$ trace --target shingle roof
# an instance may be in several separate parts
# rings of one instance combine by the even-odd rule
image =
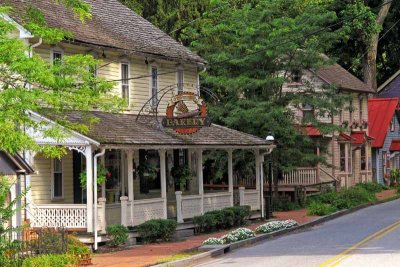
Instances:
[[[217,147],[227,146],[248,148],[265,147],[269,144],[263,139],[255,136],[214,124],[209,127],[203,127],[197,133],[190,135],[181,135],[177,133],[172,129],[162,127],[161,122],[162,118],[159,117],[159,124],[154,116],[141,116],[136,122],[136,115],[128,114],[118,114],[94,111],[89,114],[99,119],[99,123],[94,124],[89,133],[85,135],[101,143],[101,145],[114,145],[119,146],[128,145],[145,147],[148,146],[187,146]],[[70,112],[67,117],[70,122],[82,122],[82,114],[78,112]]]
[[[47,24],[52,27],[65,29],[73,33],[75,42],[81,42],[89,44],[126,50],[174,59],[199,63],[204,64],[205,62],[202,58],[174,40],[165,33],[137,14],[116,0],[84,0],[92,5],[92,19],[83,24],[74,13],[61,4],[56,4],[55,1],[41,0],[28,1],[26,0],[0,0],[0,4],[7,4],[12,5],[15,10],[11,15],[17,22],[21,23],[21,18],[23,13],[28,5],[33,5],[42,11],[46,19]]]
[[[379,92],[378,97],[387,98],[397,97],[398,99],[400,96],[400,76],[397,76],[394,78],[386,84],[380,89],[383,90]]]
[[[374,93],[375,91],[369,86],[353,75],[348,71],[342,67],[338,64],[334,64],[322,67],[317,71],[317,75],[322,79],[329,84],[338,86],[341,89],[359,92]]]
[[[13,156],[8,153],[4,151],[0,151],[0,174],[3,175],[27,174],[28,175],[33,173],[34,171],[30,165],[18,154],[17,154]]]

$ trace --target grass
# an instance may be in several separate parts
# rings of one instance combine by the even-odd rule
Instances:
[[[157,262],[156,264],[161,264],[176,261],[184,259],[201,253],[202,252],[196,251],[191,251],[187,252],[184,252],[175,254],[162,259]]]

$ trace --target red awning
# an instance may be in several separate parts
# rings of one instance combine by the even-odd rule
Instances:
[[[353,138],[351,136],[344,133],[340,133],[338,139],[340,141],[353,141]]]
[[[398,98],[378,98],[374,99],[368,99],[368,119],[369,133],[375,140],[371,143],[371,147],[380,148],[383,146],[387,133],[390,123],[395,113],[395,111],[399,101]]]
[[[368,141],[370,141],[374,139],[374,138],[367,136],[366,132],[364,131],[356,131],[351,133],[351,138],[353,139],[352,144],[357,145],[365,144]]]
[[[392,140],[390,147],[390,151],[400,151],[400,140],[398,139],[394,139],[396,140]]]
[[[314,127],[310,125],[309,125],[305,127],[306,133],[309,136],[322,136],[321,132],[317,129]]]

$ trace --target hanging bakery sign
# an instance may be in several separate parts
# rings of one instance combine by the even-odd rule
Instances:
[[[211,122],[210,118],[207,115],[207,109],[206,104],[203,99],[196,94],[189,92],[182,92],[177,95],[172,97],[168,104],[166,111],[166,117],[162,121],[162,125],[166,128],[173,128],[177,133],[182,134],[192,134],[197,132],[201,128],[210,126]]]

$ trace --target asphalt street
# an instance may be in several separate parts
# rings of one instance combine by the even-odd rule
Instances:
[[[332,266],[373,267],[377,266],[400,267],[400,200],[369,207],[311,228],[266,241],[250,247],[239,249],[220,257],[212,259],[211,261],[199,266],[233,266],[244,267],[257,266],[280,267],[301,267],[316,266],[325,267]]]

